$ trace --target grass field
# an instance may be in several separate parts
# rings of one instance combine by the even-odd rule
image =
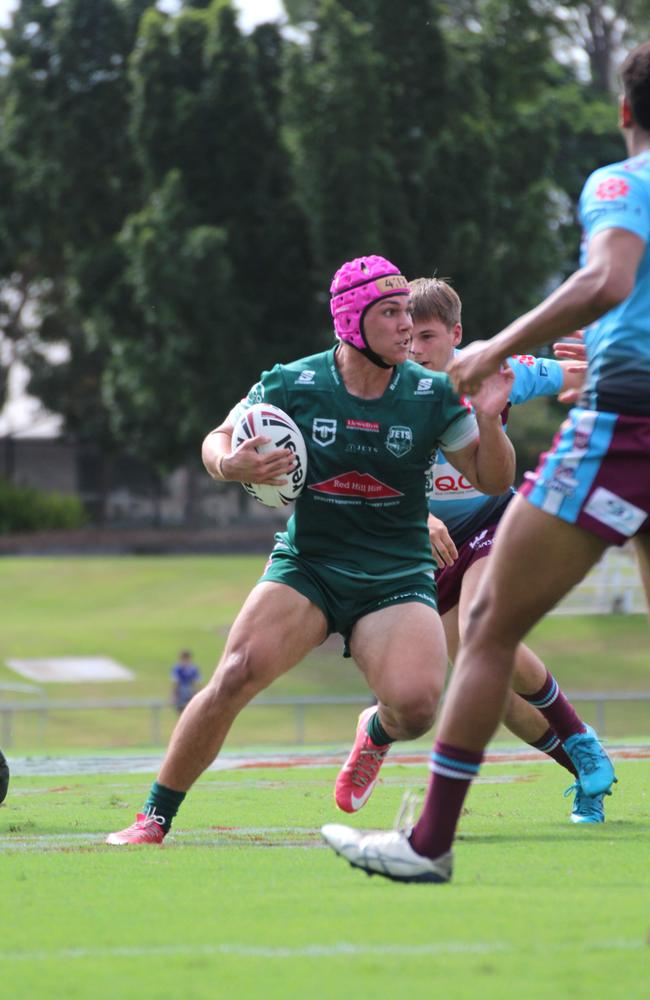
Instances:
[[[486,764],[463,817],[452,886],[399,886],[353,871],[321,844],[319,826],[340,818],[330,797],[337,764],[303,767],[259,766],[207,772],[192,791],[164,848],[119,849],[104,846],[105,832],[128,825],[142,803],[152,775],[129,773],[124,754],[150,746],[149,717],[138,711],[51,712],[44,731],[35,720],[16,723],[8,756],[66,748],[77,753],[50,776],[39,776],[17,760],[9,795],[0,812],[0,996],[20,1000],[32,997],[155,1000],[222,998],[280,1000],[307,995],[313,1000],[374,1000],[382,996],[512,999],[559,997],[645,998],[650,905],[650,802],[647,761],[618,762],[619,781],[603,827],[575,827],[568,822],[571,800],[561,798],[570,776],[551,763]],[[243,598],[263,568],[262,557],[144,558],[4,559],[0,562],[0,605],[4,610],[0,648],[0,684],[19,680],[4,664],[5,657],[108,655],[131,667],[137,679],[127,684],[43,685],[50,703],[65,699],[167,696],[170,668],[178,648],[190,645],[207,678]],[[646,620],[639,616],[549,617],[530,640],[569,690],[648,690]],[[364,681],[334,640],[273,686],[274,695],[367,695]],[[390,827],[405,788],[425,791],[426,767],[393,764],[355,825]],[[254,708],[241,715],[226,747],[287,744],[293,737],[294,716],[286,709]],[[357,705],[310,710],[305,739],[342,750],[354,730]],[[628,704],[607,711],[614,733],[650,735],[649,706]],[[82,754],[107,750],[100,769]],[[161,722],[165,738],[175,719],[170,709]]]
[[[116,659],[135,671],[135,681],[124,683],[43,685],[45,695],[49,700],[166,697],[169,692],[169,670],[178,649],[190,645],[207,679],[222,649],[230,626],[246,594],[263,569],[264,556],[199,557],[7,558],[0,560],[0,605],[4,614],[0,638],[0,686],[20,679],[4,665],[5,658],[74,655],[107,655]],[[529,639],[567,690],[650,690],[648,663],[648,623],[643,615],[547,618]],[[50,713],[45,732],[40,719],[22,717],[14,723],[13,746],[23,749],[150,746],[151,724],[148,712],[131,711]],[[340,694],[366,696],[366,685],[352,663],[341,658],[339,641],[334,638],[273,686],[273,696]],[[294,718],[290,710],[257,708],[239,719],[228,742],[233,746],[254,743],[284,743],[293,738]],[[304,738],[309,742],[344,742],[353,730],[358,707],[309,710]],[[611,735],[650,734],[650,704],[608,707],[608,731]],[[161,738],[164,743],[176,718],[170,708],[161,719]],[[29,700],[27,695],[0,693],[0,700]],[[593,722],[593,709],[585,706],[584,717]]]
[[[382,996],[470,998],[639,998],[647,996],[648,940],[650,921],[650,804],[647,762],[618,762],[620,782],[608,804],[608,822],[601,827],[575,827],[567,822],[569,802],[561,797],[568,775],[553,764],[490,764],[471,793],[457,844],[454,882],[446,886],[399,886],[352,870],[320,843],[319,825],[338,818],[330,795],[336,767],[252,769],[206,773],[190,795],[163,848],[108,848],[101,843],[106,831],[127,825],[141,802],[150,776],[123,774],[14,778],[8,799],[0,809],[0,919],[0,994],[18,1000],[25,998],[225,998],[279,1000],[292,997],[372,999]],[[427,777],[423,768],[385,766],[384,781],[354,825],[390,827],[404,788],[422,790]]]

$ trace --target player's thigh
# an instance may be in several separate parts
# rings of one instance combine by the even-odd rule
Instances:
[[[448,661],[453,663],[457,656],[460,639],[459,610],[459,605],[456,605],[440,617],[441,618],[446,641]]]
[[[472,563],[467,569],[463,576],[458,609],[458,618],[459,640],[462,643],[467,625],[470,607],[478,591],[483,577],[488,569],[489,557],[484,557]]]
[[[261,582],[254,587],[241,609],[230,631],[221,663],[245,659],[247,669],[267,683],[297,664],[315,647],[325,640],[328,631],[326,619],[322,611],[306,597],[288,585],[272,582]]]
[[[471,608],[471,617],[494,635],[499,634],[505,643],[521,639],[539,619],[556,605],[586,574],[598,560],[608,545],[604,540],[575,525],[566,522],[531,505],[522,496],[517,496],[509,506],[497,532],[494,545]]]
[[[350,652],[378,700],[391,704],[414,698],[418,691],[437,692],[443,686],[447,665],[447,654],[444,632],[438,613],[430,606],[416,601],[397,605],[370,613],[356,622],[350,638]]]

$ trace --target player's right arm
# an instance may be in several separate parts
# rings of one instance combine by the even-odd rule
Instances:
[[[286,405],[281,365],[276,365],[272,370],[262,373],[261,379],[250,390],[247,396],[234,406],[221,424],[207,435],[202,444],[202,460],[208,474],[217,481],[231,481],[276,486],[285,486],[288,474],[292,472],[295,464],[295,455],[288,449],[275,449],[265,452],[258,452],[257,448],[270,443],[271,439],[264,436],[257,436],[245,441],[237,449],[232,450],[232,438],[234,427],[241,414],[251,405],[264,401],[286,409]]]
[[[294,469],[295,455],[287,449],[275,449],[271,452],[261,453],[255,449],[270,442],[268,437],[258,436],[246,441],[233,451],[232,446],[232,436],[234,424],[229,414],[225,421],[207,435],[202,444],[202,460],[208,474],[217,481],[233,481],[278,486],[286,485],[286,476]]]

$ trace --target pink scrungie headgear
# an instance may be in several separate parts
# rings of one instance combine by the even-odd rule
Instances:
[[[363,328],[363,319],[366,312],[373,303],[383,298],[409,293],[408,281],[390,261],[377,254],[358,258],[344,264],[337,270],[330,287],[331,300],[330,305],[336,334],[339,339],[365,353],[371,352],[366,340]]]

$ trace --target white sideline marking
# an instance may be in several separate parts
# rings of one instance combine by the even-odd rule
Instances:
[[[117,681],[134,680],[136,675],[128,668],[108,656],[68,656],[25,659],[7,658],[6,665],[28,679],[44,682],[50,681],[68,683]]]
[[[314,944],[296,947],[278,946],[255,946],[239,944],[173,945],[101,948],[73,948],[46,950],[0,952],[0,962],[12,961],[19,962],[64,961],[80,959],[179,957],[229,956],[271,959],[324,958],[367,956],[430,957],[445,955],[486,955],[519,951],[519,946],[501,942],[445,942],[420,945],[368,945],[340,942],[327,945]],[[639,939],[597,941],[582,944],[582,951],[626,951],[647,950],[647,943]],[[573,943],[558,949],[575,951],[577,946]]]
[[[189,842],[193,846],[225,848],[244,844],[249,847],[321,848],[328,847],[320,838],[320,828],[288,827],[211,827],[172,832],[166,840],[163,850],[177,842]],[[21,852],[59,850],[69,847],[100,846],[105,845],[106,833],[87,833],[0,835],[0,853],[7,851]],[[250,837],[265,837],[278,838],[261,842],[245,840]],[[114,853],[117,847],[106,845],[107,852]],[[304,839],[297,840],[296,835]]]

